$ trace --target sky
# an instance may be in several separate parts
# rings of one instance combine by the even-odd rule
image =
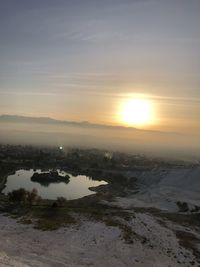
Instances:
[[[100,0],[34,0],[0,0],[0,114],[12,114],[38,117],[43,116],[64,120],[85,121],[96,123],[115,125],[125,125],[118,115],[121,104],[133,98],[142,98],[147,99],[153,108],[153,121],[141,127],[145,129],[199,134],[200,127],[200,0]]]

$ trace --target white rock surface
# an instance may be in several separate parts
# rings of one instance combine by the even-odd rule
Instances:
[[[176,205],[176,201],[187,202],[192,209],[195,205],[200,207],[200,166],[190,167],[192,168],[162,169],[155,169],[151,171],[147,171],[140,173],[133,173],[128,175],[137,177],[138,181],[139,191],[136,195],[135,192],[129,199],[125,198],[120,200],[119,202],[124,204],[124,207],[136,206],[143,207],[155,207],[161,209],[172,211],[178,211],[178,206]]]
[[[144,244],[140,240],[134,239],[132,244],[125,243],[121,236],[121,231],[117,228],[109,227],[102,223],[83,220],[80,226],[71,226],[67,228],[63,228],[56,231],[41,231],[33,229],[31,225],[23,225],[18,223],[13,219],[0,215],[0,267],[8,266],[25,267],[29,266],[40,267],[52,266],[57,267],[81,267],[85,266],[110,267],[123,267],[127,266],[146,267],[163,267],[190,266],[190,261],[195,261],[192,253],[180,247],[176,238],[174,232],[162,226],[151,216],[144,214],[136,214],[136,217],[131,220],[129,224],[136,233],[147,239]],[[198,266],[196,262],[194,266]]]

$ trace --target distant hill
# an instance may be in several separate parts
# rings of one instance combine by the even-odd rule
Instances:
[[[66,121],[58,120],[47,117],[30,117],[26,116],[10,115],[0,115],[0,122],[9,122],[28,123],[33,123],[52,124],[63,124],[77,126],[96,127],[118,127],[123,128],[125,127],[117,126],[103,125],[90,123],[87,121],[80,122],[70,121]]]
[[[0,122],[4,122],[23,123],[28,123],[47,124],[62,124],[64,125],[88,128],[92,128],[111,129],[125,129],[143,132],[155,133],[168,135],[169,134],[176,134],[178,133],[173,133],[157,131],[147,130],[143,130],[132,127],[118,126],[108,125],[91,123],[87,121],[78,122],[74,121],[66,121],[58,120],[47,117],[30,117],[26,116],[10,115],[0,115]]]

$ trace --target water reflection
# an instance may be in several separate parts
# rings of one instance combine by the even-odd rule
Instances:
[[[104,184],[108,184],[104,181],[95,181],[84,175],[80,175],[76,176],[76,177],[70,174],[63,171],[62,172],[58,170],[59,174],[63,176],[69,175],[70,177],[69,183],[62,182],[54,183],[46,183],[45,185],[40,183],[31,181],[31,177],[34,175],[34,170],[22,170],[16,171],[16,173],[7,177],[7,181],[6,186],[3,191],[4,194],[7,194],[13,190],[20,189],[18,188],[23,188],[30,191],[34,188],[38,190],[38,195],[45,199],[55,199],[60,196],[64,197],[69,200],[84,197],[84,196],[94,194],[94,193],[87,188],[91,187],[96,186]],[[41,173],[41,170],[35,170],[39,173]]]

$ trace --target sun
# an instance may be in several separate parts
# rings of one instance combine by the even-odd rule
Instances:
[[[136,98],[137,99],[130,99],[124,102],[121,107],[120,110],[120,120],[127,125],[132,126],[144,126],[151,123],[152,121],[152,106],[150,101],[149,100]]]

